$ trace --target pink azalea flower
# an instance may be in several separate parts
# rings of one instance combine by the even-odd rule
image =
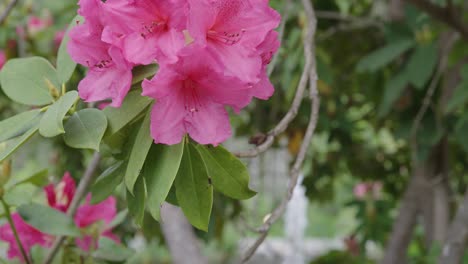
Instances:
[[[69,172],[66,172],[61,181],[57,185],[51,184],[48,185],[44,188],[49,206],[58,210],[62,212],[66,212],[72,200],[75,193],[75,183]]]
[[[18,213],[12,214],[12,218],[22,244],[26,252],[29,253],[32,247],[36,245],[46,247],[50,247],[53,240],[52,236],[45,234],[24,222],[24,221]],[[17,258],[24,263],[24,260],[18,245],[15,239],[11,226],[7,223],[0,227],[0,240],[6,241],[9,245],[9,248],[7,254],[8,259],[12,259]]]
[[[75,240],[78,247],[85,251],[98,247],[98,240],[100,236],[107,237],[119,243],[118,237],[113,234],[109,225],[113,220],[117,213],[115,197],[110,197],[102,202],[95,205],[90,205],[91,195],[88,195],[84,204],[80,205],[74,218],[75,224],[82,230],[83,236]],[[44,188],[49,206],[62,212],[66,212],[68,209],[75,193],[75,183],[68,171],[57,185],[51,184]],[[43,247],[50,247],[55,237],[44,233],[25,223],[18,213],[14,213],[12,217],[19,236],[26,251],[29,252],[34,245],[39,245]],[[0,226],[0,239],[9,242],[8,259],[19,258],[23,258],[13,235],[10,225],[8,223]]]
[[[178,62],[161,68],[157,74],[151,81],[145,80],[143,84],[143,94],[157,99],[152,112],[151,133],[156,143],[171,144],[178,144],[187,132],[193,139],[201,144],[211,144],[216,145],[227,139],[231,134],[229,119],[225,106],[230,106],[237,110],[243,108],[250,102],[251,98],[249,87],[236,78],[224,76],[220,71],[224,67],[206,50],[191,44],[181,51]]]
[[[77,62],[89,68],[87,75],[78,85],[78,91],[81,98],[87,102],[91,102],[112,99],[111,105],[118,108],[131,87],[132,74],[131,72],[133,65],[126,61],[123,56],[122,51],[118,48],[102,41],[101,36],[103,27],[100,16],[103,3],[99,0],[80,0],[80,5],[79,14],[85,17],[86,21],[82,25],[78,25],[70,31],[70,41],[67,47],[72,58]]]
[[[364,199],[366,196],[368,192],[368,188],[366,183],[358,183],[354,188],[354,196],[358,199]]]
[[[27,30],[29,34],[29,35],[34,36],[40,32],[45,30],[49,26],[53,25],[53,21],[51,17],[42,18],[35,16],[30,16],[27,23]]]
[[[221,0],[217,1],[205,0],[189,0],[189,14],[188,31],[195,41],[208,48],[208,50],[220,58],[229,74],[248,82],[255,83],[259,81],[258,75],[262,67],[262,61],[256,51],[257,46],[262,43],[270,31],[277,27],[280,21],[280,17],[278,13],[268,6],[268,0]]]
[[[6,55],[4,51],[2,50],[0,50],[0,70],[1,70],[3,66],[6,62]]]
[[[137,64],[151,64],[156,59],[160,62],[166,60],[171,63],[177,60],[176,52],[184,46],[184,36],[182,32],[186,26],[186,0],[163,0],[159,1],[147,0],[136,1],[120,0],[118,1],[108,1],[103,5],[104,11],[104,18],[106,26],[103,35],[103,39],[109,43],[119,43],[124,52],[125,58],[131,62]]]
[[[375,200],[381,199],[382,195],[382,187],[383,189],[382,183],[377,181],[378,182],[365,182],[357,184],[354,188],[354,194],[357,199],[364,199],[367,197],[369,197]]]

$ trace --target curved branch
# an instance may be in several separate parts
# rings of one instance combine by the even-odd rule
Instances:
[[[5,22],[8,16],[14,7],[18,2],[18,0],[12,0],[1,15],[0,16],[0,25],[4,23],[2,22]]]

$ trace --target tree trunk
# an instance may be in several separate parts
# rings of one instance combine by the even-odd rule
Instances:
[[[161,219],[162,217],[161,226],[165,239],[172,257],[172,263],[177,264],[204,264],[208,263],[207,258],[201,254],[201,247],[192,227],[185,217],[181,209],[168,203],[163,203],[161,210]]]

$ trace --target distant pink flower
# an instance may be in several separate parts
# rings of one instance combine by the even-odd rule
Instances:
[[[249,87],[235,77],[227,77],[222,74],[222,64],[214,58],[204,49],[191,45],[181,51],[178,62],[161,68],[157,74],[151,81],[145,80],[143,84],[143,94],[157,99],[153,109],[151,120],[151,133],[156,143],[175,144],[180,142],[186,132],[196,141],[201,144],[211,144],[216,145],[227,139],[231,134],[229,119],[225,106],[232,106],[236,111],[247,105],[250,101]]]
[[[220,0],[216,1],[206,0],[189,0],[190,11],[189,15],[188,30],[191,36],[200,44],[207,47],[209,51],[219,56],[229,74],[246,81],[255,83],[259,81],[259,73],[262,67],[262,61],[256,50],[257,46],[262,43],[270,31],[277,27],[280,21],[280,16],[276,11],[269,7],[268,0]]]
[[[109,43],[116,43],[122,49],[126,59],[135,64],[148,64],[153,63],[155,59],[162,61],[175,62],[177,59],[176,53],[185,45],[183,31],[186,26],[186,0],[158,0],[160,1],[149,0],[131,1],[121,0],[119,1],[108,1],[103,6],[104,11],[103,16],[106,26],[103,33],[103,40]]]
[[[76,243],[83,251],[88,251],[92,248],[98,248],[98,238],[101,236],[107,237],[117,242],[119,241],[118,237],[113,234],[109,225],[115,217],[117,212],[116,205],[116,201],[114,197],[110,197],[102,202],[95,205],[90,205],[91,195],[88,195],[84,204],[80,205],[74,218],[75,224],[83,230],[83,236],[76,239]],[[51,184],[44,188],[49,206],[62,212],[66,212],[68,209],[75,193],[75,183],[68,171],[57,185]],[[35,245],[39,245],[43,247],[50,247],[54,237],[44,233],[25,223],[18,213],[12,214],[12,216],[20,238],[24,247],[27,252]],[[0,227],[0,239],[9,243],[8,259],[12,259],[17,257],[21,259],[22,255],[14,238],[12,230],[9,224],[5,224]]]
[[[368,197],[369,197],[376,200],[381,198],[382,194],[382,187],[383,187],[381,182],[364,182],[357,184],[354,188],[354,194],[357,199],[364,199]]]
[[[52,24],[53,26],[53,21],[51,17],[42,18],[35,16],[30,16],[27,23],[27,28],[29,35],[33,36],[40,32],[45,30],[46,28],[51,26]]]
[[[4,51],[2,50],[0,50],[0,68],[1,70],[3,66],[6,62],[6,55]]]
[[[111,105],[115,107],[119,107],[130,89],[132,77],[131,71],[134,66],[126,61],[123,56],[122,51],[118,48],[102,41],[101,36],[103,26],[101,22],[100,12],[103,4],[100,0],[80,0],[80,5],[79,14],[85,17],[86,21],[82,25],[78,25],[70,31],[70,41],[67,47],[72,58],[77,62],[89,68],[87,75],[78,85],[78,91],[81,98],[88,102],[100,101],[107,99],[112,99]]]
[[[20,215],[18,213],[14,213],[12,216],[13,221],[18,233],[19,237],[26,252],[29,253],[33,246],[38,245],[44,247],[50,247],[53,240],[52,236],[45,234],[24,222]],[[9,245],[9,247],[7,255],[8,259],[18,258],[21,262],[25,261],[22,256],[21,252],[17,243],[14,236],[11,226],[7,223],[0,227],[0,240],[6,241]]]

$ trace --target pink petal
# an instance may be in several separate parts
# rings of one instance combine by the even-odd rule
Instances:
[[[183,121],[186,114],[183,101],[175,95],[170,95],[159,100],[154,104],[151,117],[151,134],[156,143],[159,143],[171,145],[180,143],[183,137],[186,132]]]

